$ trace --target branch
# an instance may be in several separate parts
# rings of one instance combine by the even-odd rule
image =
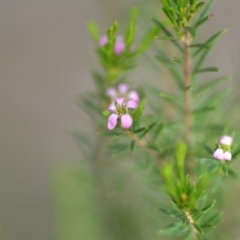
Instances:
[[[198,240],[198,236],[197,238],[198,235],[198,232],[194,225],[194,221],[190,213],[189,212],[185,212],[185,214],[188,220],[192,230],[193,234],[193,240]]]
[[[188,146],[191,146],[193,143],[193,135],[192,131],[193,125],[193,102],[191,90],[191,62],[190,49],[191,37],[189,32],[186,28],[183,45],[184,43],[184,66],[183,70],[184,74],[184,114],[185,134],[185,140]]]
[[[136,141],[134,142],[148,153],[150,154],[148,155],[151,155],[155,162],[157,166],[161,166],[161,161],[159,155],[159,154],[155,153],[157,152],[150,148],[149,148],[145,141],[144,141],[128,130],[126,132],[128,136],[131,140]]]

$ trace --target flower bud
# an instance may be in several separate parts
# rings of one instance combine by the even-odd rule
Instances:
[[[105,35],[104,35],[100,38],[99,43],[99,47],[103,47],[107,44],[108,40],[107,36]]]
[[[114,47],[114,51],[115,55],[119,56],[124,52],[125,48],[125,44],[122,37],[120,36],[118,36],[115,43]]]

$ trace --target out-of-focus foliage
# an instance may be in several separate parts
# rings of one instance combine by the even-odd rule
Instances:
[[[234,135],[234,129],[229,119],[223,121],[217,110],[221,109],[221,100],[227,92],[225,88],[221,89],[221,85],[228,77],[216,77],[212,81],[204,82],[205,74],[220,71],[216,66],[205,66],[205,61],[215,43],[227,30],[219,30],[202,43],[198,43],[198,29],[206,24],[211,17],[209,12],[213,1],[201,2],[197,0],[160,0],[166,19],[161,21],[154,17],[152,21],[155,27],[150,29],[137,46],[132,47],[135,41],[137,18],[138,14],[135,8],[131,13],[124,37],[124,48],[120,54],[115,50],[118,39],[118,23],[114,22],[106,33],[107,42],[99,45],[101,37],[96,23],[92,22],[87,26],[94,42],[102,70],[91,72],[96,86],[96,91],[83,96],[78,103],[88,114],[93,126],[93,134],[73,133],[76,141],[85,155],[78,169],[56,176],[55,183],[57,206],[61,211],[57,219],[60,239],[76,240],[81,239],[125,240],[144,239],[165,239],[165,235],[174,238],[192,240],[221,239],[221,234],[213,230],[222,220],[222,210],[224,206],[222,185],[226,180],[239,179],[239,175],[232,165],[235,161],[217,161],[213,156],[216,141],[222,134]],[[122,82],[130,82],[127,78],[127,72],[135,67],[137,58],[146,50],[155,38],[154,54],[157,61],[168,70],[168,76],[175,84],[172,92],[150,86],[140,86],[138,90],[141,100],[135,110],[128,110],[134,122],[126,129],[120,126],[119,119],[114,130],[108,131],[106,122],[112,112],[107,107],[113,100],[106,96],[106,90]],[[225,151],[232,151],[232,159],[236,160],[240,152],[237,145],[233,144],[232,148],[217,143],[217,148],[221,148]],[[156,46],[156,41],[166,41],[174,51],[172,56],[166,49]],[[176,222],[171,222],[170,217],[175,217]]]

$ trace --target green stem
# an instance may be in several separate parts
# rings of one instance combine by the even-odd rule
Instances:
[[[193,235],[193,240],[198,240],[198,232],[194,225],[194,221],[190,213],[189,212],[185,212],[185,214],[191,227],[191,228]]]
[[[146,142],[139,138],[134,134],[128,130],[126,132],[129,138],[135,142],[135,143],[152,156],[153,160],[154,159],[157,166],[160,166],[161,162],[160,158],[156,151],[152,150],[154,149],[149,148]]]
[[[189,31],[186,29],[183,42],[184,46],[184,66],[183,70],[184,74],[184,114],[185,136],[185,141],[190,148],[193,144],[193,102],[191,88],[192,90],[191,62],[190,49],[191,37]]]

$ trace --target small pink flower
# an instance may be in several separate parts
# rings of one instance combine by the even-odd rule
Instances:
[[[219,160],[224,160],[224,153],[222,149],[220,148],[219,148],[213,153],[213,157]]]
[[[232,139],[233,141],[232,137],[228,136],[222,136],[220,139],[220,144],[226,145],[229,146],[232,144]]]
[[[117,125],[118,121],[118,119],[120,119],[122,128],[123,128],[127,129],[131,127],[133,122],[131,115],[128,113],[128,109],[131,108],[135,109],[139,106],[138,105],[135,101],[131,100],[130,100],[126,102],[124,98],[117,98],[114,102],[110,104],[108,110],[111,114],[108,118],[108,128],[109,130],[113,130]]]
[[[119,56],[124,52],[125,48],[125,44],[122,36],[118,36],[116,39],[116,41],[114,47],[114,51],[115,55]]]
[[[99,43],[99,47],[104,47],[108,42],[108,37],[105,35],[104,35],[100,38]]]

